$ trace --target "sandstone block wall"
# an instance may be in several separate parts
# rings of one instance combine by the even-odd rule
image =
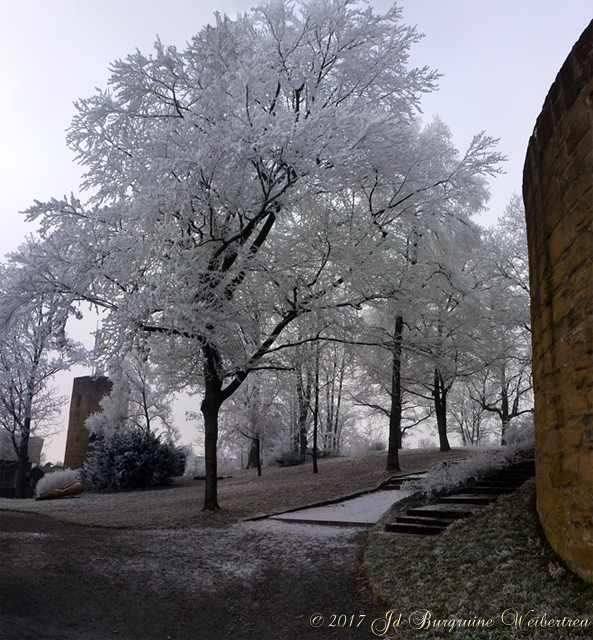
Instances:
[[[84,426],[84,422],[92,413],[101,411],[100,400],[111,392],[112,384],[108,377],[100,376],[95,377],[89,376],[74,378],[69,415],[69,420],[64,464],[64,468],[78,469],[82,467],[87,455],[89,440],[89,432]]]
[[[586,579],[593,581],[593,167],[593,20],[570,53],[549,92],[529,143],[524,171],[523,194],[525,202],[530,263],[531,309],[533,336],[533,370],[535,406],[537,504],[542,525],[551,544],[573,570]]]

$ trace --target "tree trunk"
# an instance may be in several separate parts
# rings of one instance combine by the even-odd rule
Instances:
[[[509,408],[508,395],[506,385],[506,379],[503,372],[503,377],[501,395],[501,419],[502,423],[501,438],[501,445],[504,446],[507,444],[507,430],[509,426],[510,422]]]
[[[332,453],[337,454],[339,449],[340,431],[339,421],[340,417],[341,407],[346,366],[345,355],[343,355],[341,363],[337,394],[336,406],[334,418],[333,431],[332,445],[331,449]]]
[[[443,378],[437,367],[434,373],[434,384],[433,395],[435,403],[435,409],[440,447],[440,452],[445,452],[451,450],[447,435],[446,408],[446,400],[447,390],[445,387]]]
[[[259,436],[255,438],[256,460],[257,471],[258,473],[258,477],[261,477],[262,473],[261,461],[260,440]]]
[[[313,444],[313,451],[312,455],[313,467],[313,473],[316,474],[318,473],[317,454],[317,437],[318,433],[317,414],[317,410],[314,421]]]
[[[204,419],[205,431],[205,498],[203,510],[208,511],[215,511],[220,509],[217,500],[217,453],[218,419],[219,411],[222,404],[222,381],[219,376],[217,367],[218,355],[210,345],[204,345],[203,350],[205,358],[204,371],[205,390],[201,408]]]
[[[304,458],[306,454],[307,444],[307,418],[310,405],[311,391],[311,379],[307,373],[307,384],[305,388],[303,387],[301,375],[299,378],[297,389],[299,409],[298,422],[298,442],[300,454]]]
[[[262,476],[261,467],[261,461],[260,440],[259,436],[252,437],[248,460],[247,469],[252,468],[257,468],[258,472],[258,476]]]
[[[317,344],[316,359],[315,386],[315,393],[313,434],[313,473],[318,474],[317,453],[318,429],[319,392],[319,344]]]
[[[389,442],[387,460],[387,471],[392,471],[397,472],[401,471],[399,463],[399,449],[401,445],[401,414],[402,410],[401,383],[401,361],[403,322],[402,316],[396,316],[394,338],[392,370],[391,402],[389,424]]]
[[[503,420],[502,424],[501,445],[503,446],[507,445],[507,432],[508,428],[510,425],[510,420],[506,419],[508,420]]]
[[[15,498],[22,499],[27,497],[27,486],[26,482],[27,478],[27,473],[29,469],[28,444],[29,445],[31,419],[29,415],[24,421],[24,425],[21,434],[21,439],[18,450],[18,465],[16,486],[15,493]]]

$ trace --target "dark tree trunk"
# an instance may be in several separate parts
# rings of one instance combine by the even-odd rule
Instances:
[[[259,436],[256,436],[253,441],[253,445],[255,460],[255,464],[258,473],[258,477],[261,477],[262,473],[261,460],[260,440]]]
[[[217,500],[217,453],[218,419],[219,411],[222,404],[222,381],[218,374],[218,354],[211,346],[207,345],[203,349],[205,358],[204,373],[205,390],[201,408],[204,419],[205,431],[205,498],[203,510],[208,511],[215,511],[220,509]]]
[[[299,380],[297,388],[299,409],[298,422],[298,443],[300,454],[304,458],[306,454],[307,444],[307,418],[310,405],[311,391],[311,381],[309,376],[307,374],[307,383],[306,387],[303,387],[302,378]]]
[[[339,453],[340,435],[341,430],[340,425],[341,401],[342,399],[346,366],[345,355],[342,355],[338,383],[337,394],[334,400],[332,397],[332,405],[333,407],[335,402],[335,410],[332,411],[331,443],[329,449],[334,453]],[[334,393],[332,389],[332,396]]]
[[[319,398],[319,345],[317,345],[316,358],[315,387],[314,419],[313,432],[313,473],[318,474],[317,453],[318,431],[318,420]]]
[[[257,468],[258,472],[258,476],[262,476],[261,467],[261,461],[260,440],[259,436],[252,437],[251,444],[248,459],[247,468]]]
[[[507,430],[509,426],[510,422],[510,415],[509,408],[508,395],[506,385],[506,381],[503,377],[503,383],[501,393],[501,413],[500,415],[502,423],[501,438],[501,445],[504,446],[507,444]]]
[[[393,349],[391,399],[390,415],[389,422],[389,442],[387,460],[387,471],[392,471],[397,472],[401,471],[399,463],[399,449],[401,446],[401,423],[402,403],[401,380],[401,361],[403,320],[402,316],[397,315],[395,322],[394,342]]]
[[[443,378],[438,369],[435,369],[434,376],[434,384],[433,395],[435,403],[435,409],[440,447],[440,451],[445,452],[451,450],[447,435],[446,408],[446,398],[448,390],[446,389]]]
[[[503,420],[502,425],[501,441],[501,445],[503,446],[507,445],[507,432],[508,428],[510,425],[510,420]]]
[[[313,451],[312,455],[313,467],[313,473],[316,474],[318,473],[317,454],[317,437],[318,433],[317,416],[315,416],[314,426],[313,439]]]
[[[21,439],[18,451],[18,465],[16,486],[15,493],[15,498],[20,499],[27,497],[27,475],[29,468],[28,446],[29,444],[31,418],[27,417],[24,422],[24,426],[21,435]]]

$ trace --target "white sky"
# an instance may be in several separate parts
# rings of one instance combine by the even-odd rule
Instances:
[[[163,42],[180,48],[212,18],[214,8],[233,17],[257,4],[257,0],[166,0],[0,0],[0,257],[16,248],[31,230],[18,213],[32,205],[34,200],[45,200],[78,191],[81,173],[65,143],[65,132],[74,113],[73,101],[91,96],[95,87],[105,87],[109,74],[108,63],[134,52],[136,48],[149,53],[158,34]],[[483,130],[500,140],[499,150],[507,156],[506,173],[492,181],[490,211],[482,218],[484,225],[497,219],[514,192],[521,192],[522,171],[527,142],[550,86],[571,48],[593,17],[592,0],[553,0],[401,0],[405,23],[415,25],[426,36],[412,51],[411,66],[427,65],[443,73],[439,91],[424,98],[423,109],[426,119],[437,113],[450,126],[456,146],[464,151],[473,135]],[[48,452],[49,460],[63,459],[65,434],[55,439]],[[380,13],[393,4],[384,0],[373,0],[369,3]],[[64,393],[69,393],[72,375],[66,378]]]

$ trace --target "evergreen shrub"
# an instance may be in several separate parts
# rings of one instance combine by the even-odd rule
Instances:
[[[129,491],[134,489],[161,486],[167,484],[171,478],[183,475],[186,463],[186,453],[182,447],[177,447],[169,442],[163,442],[155,433],[136,430],[121,430],[97,439],[89,445],[91,451],[82,473],[83,484],[85,491],[108,492]]]

